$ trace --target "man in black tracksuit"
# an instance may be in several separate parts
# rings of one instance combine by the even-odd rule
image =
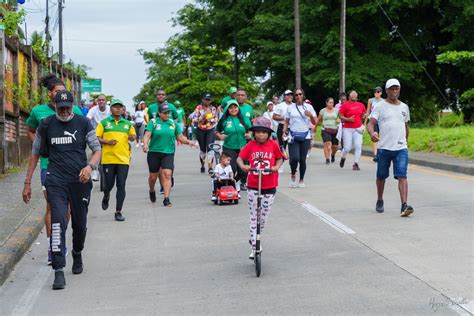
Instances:
[[[70,203],[73,234],[73,248],[72,253],[73,261],[72,272],[79,275],[83,270],[81,251],[83,251],[87,228],[87,215],[92,185],[90,178],[90,174],[100,160],[101,154],[101,146],[95,134],[95,130],[87,118],[73,114],[72,110],[73,96],[67,91],[59,91],[56,96],[56,114],[43,119],[38,127],[33,145],[23,192],[23,200],[28,203],[31,197],[31,190],[30,185],[32,176],[38,160],[39,156],[49,156],[49,162],[45,184],[48,200],[51,206],[52,228],[51,242],[52,256],[52,266],[55,271],[55,278],[52,289],[61,289],[65,288],[64,268],[66,264],[65,254],[68,204]],[[94,152],[88,163],[86,154],[86,144]]]

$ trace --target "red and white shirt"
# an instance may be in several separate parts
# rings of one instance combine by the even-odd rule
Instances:
[[[273,139],[261,144],[252,139],[241,151],[239,155],[243,160],[249,160],[251,168],[270,168],[275,166],[278,159],[282,159],[282,154],[279,145]],[[268,173],[270,172],[262,172],[262,185],[261,189],[272,189],[278,187],[278,172]],[[247,185],[249,188],[256,189],[258,188],[258,172],[250,171],[248,175]]]

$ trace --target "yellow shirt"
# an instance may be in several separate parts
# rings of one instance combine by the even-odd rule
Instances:
[[[129,135],[137,135],[131,122],[123,118],[117,121],[111,116],[100,122],[96,129],[96,136],[106,140],[117,140],[116,145],[102,144],[102,164],[125,164],[129,165],[130,163],[131,152],[128,140]]]

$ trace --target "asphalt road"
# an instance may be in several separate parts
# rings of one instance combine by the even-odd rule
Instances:
[[[344,170],[336,164],[326,166],[320,150],[314,149],[309,161],[305,188],[288,189],[288,167],[285,163],[276,200],[263,236],[263,270],[260,278],[256,278],[252,262],[248,258],[248,215],[245,192],[239,205],[215,206],[210,203],[210,178],[199,173],[197,150],[180,146],[176,158],[176,183],[171,196],[172,208],[163,208],[160,197],[155,205],[148,200],[146,157],[136,148],[127,184],[127,196],[124,208],[125,223],[115,222],[113,218],[114,197],[109,211],[100,209],[101,195],[96,185],[90,207],[88,234],[83,254],[85,269],[82,275],[72,275],[70,255],[66,271],[67,289],[60,291],[50,290],[54,275],[46,263],[46,240],[43,233],[0,289],[0,315],[82,315],[203,314],[312,314],[323,315],[346,314],[383,315],[468,315],[474,311],[473,177],[412,166],[409,171],[409,201],[416,211],[410,218],[401,218],[397,185],[393,178],[386,183],[385,214],[375,213],[375,164],[367,159],[362,159],[360,172],[351,171],[352,157],[348,158]]]

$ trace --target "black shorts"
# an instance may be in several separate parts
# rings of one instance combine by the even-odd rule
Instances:
[[[324,143],[325,142],[331,142],[333,146],[334,145],[338,145],[338,140],[336,137],[337,133],[333,134],[328,133],[328,132],[323,129],[321,131],[321,135]]]
[[[162,169],[167,169],[174,170],[174,153],[172,154],[168,154],[156,152],[148,152],[147,157],[147,161],[150,173],[157,173]]]

